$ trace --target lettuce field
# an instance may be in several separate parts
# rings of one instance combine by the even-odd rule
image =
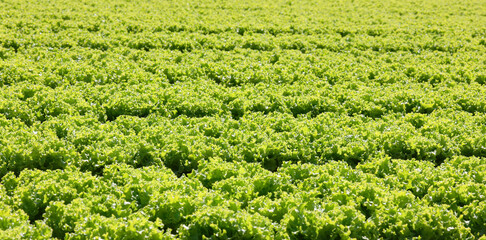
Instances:
[[[195,0],[0,0],[0,239],[364,239],[486,239],[486,2],[482,0]]]

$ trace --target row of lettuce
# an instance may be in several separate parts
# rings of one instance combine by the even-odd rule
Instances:
[[[269,34],[254,34],[242,36],[236,33],[229,33],[214,35],[199,33],[182,32],[172,33],[146,33],[130,34],[114,32],[98,33],[91,33],[85,30],[67,30],[63,32],[51,33],[53,31],[37,29],[37,31],[46,31],[46,34],[36,34],[22,28],[18,30],[26,33],[13,36],[5,33],[1,35],[0,46],[18,52],[25,52],[34,47],[66,48],[81,47],[106,51],[114,48],[125,47],[147,51],[161,49],[174,50],[184,52],[188,52],[200,49],[212,49],[224,51],[229,51],[237,49],[248,49],[261,51],[284,50],[297,50],[305,53],[320,49],[324,49],[332,51],[369,50],[380,52],[400,52],[419,53],[423,51],[437,51],[451,54],[484,49],[486,42],[483,38],[471,35],[454,35],[456,41],[449,41],[452,36],[432,35],[425,32],[417,36],[411,36],[418,33],[407,32],[403,33],[389,32],[386,37],[369,36],[365,34],[343,36],[338,31],[320,35],[285,35],[273,36]],[[116,35],[110,38],[104,37],[104,35]],[[406,39],[411,37],[413,40]],[[64,38],[61,36],[70,36]]]
[[[400,114],[392,114],[376,119],[360,116],[350,116],[343,114],[325,113],[312,117],[302,116],[294,118],[291,114],[275,113],[270,114],[256,113],[248,114],[237,120],[228,117],[208,117],[200,118],[178,117],[173,119],[152,115],[145,117],[120,116],[115,120],[104,123],[93,117],[63,115],[29,126],[17,119],[10,119],[0,116],[0,141],[3,146],[0,150],[0,177],[10,172],[20,173],[24,168],[52,169],[62,169],[72,166],[97,174],[101,173],[104,167],[114,163],[122,163],[137,167],[155,165],[168,167],[178,174],[189,173],[210,157],[218,157],[228,161],[258,162],[266,169],[274,171],[285,162],[322,164],[334,160],[342,160],[353,166],[377,156],[386,156],[399,159],[414,159],[427,161],[439,166],[446,159],[457,156],[467,156],[486,157],[486,115],[448,110],[446,111],[435,111],[430,114],[412,113],[404,115]]]
[[[416,113],[429,114],[435,111],[454,111],[481,114],[486,113],[486,103],[484,99],[486,92],[484,85],[473,83],[442,83],[434,86],[429,83],[401,83],[385,85],[369,83],[346,82],[331,84],[317,79],[285,86],[278,84],[265,84],[261,83],[229,88],[223,87],[209,80],[198,79],[187,82],[177,82],[173,84],[157,82],[151,82],[132,84],[117,84],[113,83],[99,86],[88,84],[65,85],[53,88],[40,84],[24,82],[9,86],[0,87],[0,113],[8,119],[19,119],[30,126],[35,122],[43,122],[63,114],[74,116],[88,116],[97,118],[99,122],[112,121],[123,115],[143,118],[151,114],[171,119],[181,116],[200,118],[205,117],[230,117],[236,120],[248,114],[263,113],[289,114],[295,117],[302,115],[313,117],[325,113],[332,113],[353,116],[363,116],[376,119],[396,114],[406,115]]]
[[[456,157],[449,159],[438,168],[429,162],[423,161],[390,159],[385,157],[373,159],[354,168],[343,162],[330,162],[322,165],[304,164],[285,164],[275,172],[266,170],[256,163],[228,162],[217,158],[201,163],[196,171],[184,177],[177,178],[169,168],[159,167],[134,168],[124,164],[114,164],[104,169],[101,177],[72,168],[52,171],[23,170],[18,177],[11,173],[2,178],[1,199],[0,236],[4,239],[28,238],[43,239],[54,237],[62,239],[298,239],[474,239],[484,237],[486,226],[486,158],[466,157]]]
[[[420,49],[415,53],[401,51],[391,52],[386,50],[374,51],[371,47],[355,48],[337,50],[307,47],[306,51],[281,47],[266,51],[241,47],[228,51],[202,47],[189,52],[182,52],[171,49],[159,48],[148,51],[121,46],[111,46],[104,50],[83,46],[74,46],[68,49],[60,47],[37,46],[17,51],[13,48],[0,42],[0,68],[2,72],[0,86],[11,85],[20,82],[40,83],[51,87],[79,83],[90,83],[94,85],[101,85],[113,83],[173,82],[187,82],[193,79],[209,80],[228,88],[258,83],[271,84],[291,84],[319,79],[332,85],[336,83],[349,82],[387,84],[413,82],[437,84],[442,82],[471,83],[486,84],[486,70],[484,66],[486,46],[454,53],[448,53],[435,50]],[[340,46],[342,44],[329,41]],[[174,40],[178,44],[183,44]]]

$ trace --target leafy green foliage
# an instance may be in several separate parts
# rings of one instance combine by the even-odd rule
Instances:
[[[58,1],[2,0],[0,8],[0,239],[317,239],[478,239],[486,237],[486,175],[486,84],[485,4],[479,0],[417,1],[288,1],[158,1]]]

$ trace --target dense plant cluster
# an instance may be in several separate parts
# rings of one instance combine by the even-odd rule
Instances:
[[[219,1],[148,1],[0,0],[0,239],[415,239],[486,239],[486,68],[486,6],[481,0],[415,1],[354,0],[350,1]]]

